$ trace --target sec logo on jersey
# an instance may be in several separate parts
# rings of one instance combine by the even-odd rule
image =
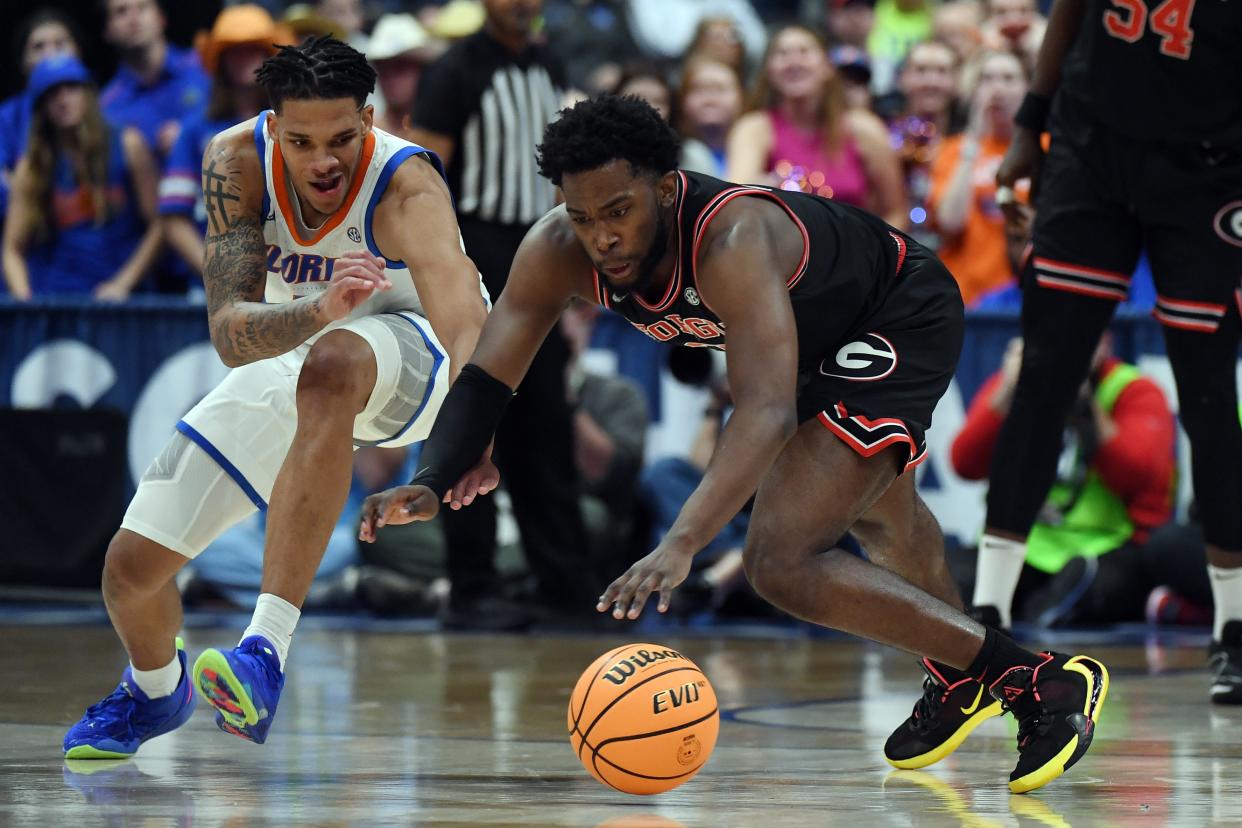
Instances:
[[[841,346],[833,357],[825,358],[819,368],[821,375],[855,381],[864,382],[880,380],[890,375],[897,366],[898,356],[895,349],[890,341],[877,333],[872,332],[863,335],[859,339]]]

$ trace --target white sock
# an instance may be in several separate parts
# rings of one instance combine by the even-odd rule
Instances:
[[[300,617],[300,609],[274,594],[264,593],[259,596],[251,622],[242,635],[242,640],[255,635],[264,636],[276,649],[281,671],[283,671],[293,632]]]
[[[1213,639],[1217,641],[1221,640],[1226,622],[1230,620],[1242,620],[1242,568],[1223,568],[1209,564],[1207,568],[1211,585],[1215,607],[1214,614]]]
[[[136,684],[149,699],[156,699],[166,697],[172,694],[180,682],[182,675],[182,669],[179,658],[174,646],[174,656],[170,663],[155,669],[146,671],[135,668],[131,663],[130,667],[131,673]]]
[[[972,602],[975,607],[989,605],[997,608],[1002,626],[1011,627],[1012,602],[1026,555],[1026,543],[984,533],[979,545],[975,585]]]

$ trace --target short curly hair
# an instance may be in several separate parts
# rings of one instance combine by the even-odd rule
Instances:
[[[284,100],[304,100],[350,98],[361,108],[374,89],[377,75],[364,56],[346,43],[330,36],[307,37],[299,46],[280,45],[276,54],[266,59],[256,73],[256,80],[267,93],[272,107],[279,113]]]
[[[537,160],[541,174],[557,186],[561,185],[564,174],[596,169],[615,160],[627,160],[634,171],[645,171],[660,175],[677,168],[680,145],[678,136],[654,108],[640,98],[633,96],[602,95],[578,103],[561,111],[559,119],[548,125],[537,151]]]

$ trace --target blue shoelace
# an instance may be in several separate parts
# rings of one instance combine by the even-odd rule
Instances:
[[[98,721],[102,719],[104,723],[103,734],[113,738],[119,736],[132,737],[134,733],[134,715],[136,711],[137,700],[126,691],[121,684],[108,696],[87,708],[86,716]]]

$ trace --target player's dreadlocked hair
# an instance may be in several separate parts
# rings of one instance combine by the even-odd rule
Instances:
[[[360,107],[375,88],[376,72],[367,62],[365,56],[345,43],[330,36],[308,37],[298,46],[282,45],[276,54],[266,59],[256,74],[256,79],[266,92],[273,108],[278,111],[285,100],[353,98]]]
[[[560,112],[560,118],[546,127],[542,143],[537,149],[537,161],[542,175],[560,187],[564,174],[592,170],[618,159],[627,161],[635,172],[643,171],[660,175],[676,168],[679,156],[679,138],[655,109],[635,96],[602,95],[596,98],[582,101]]]

